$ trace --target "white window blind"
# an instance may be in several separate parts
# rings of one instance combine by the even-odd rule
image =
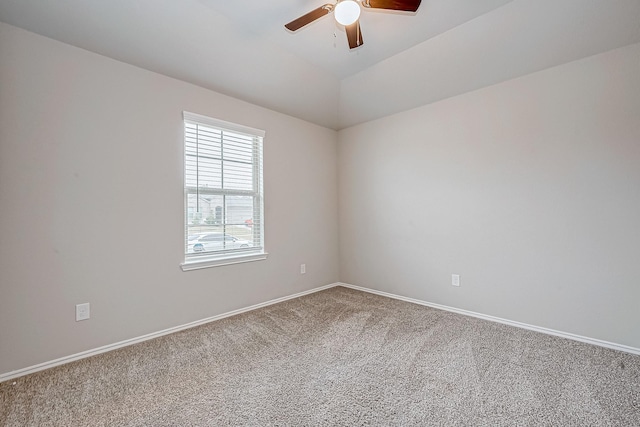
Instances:
[[[185,167],[185,264],[219,260],[239,259],[264,254],[263,192],[262,177],[262,147],[264,135],[263,131],[191,113],[184,111]],[[221,262],[213,265],[229,263]]]

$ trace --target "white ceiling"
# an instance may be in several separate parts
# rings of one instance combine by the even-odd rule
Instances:
[[[295,33],[287,32],[284,24],[323,4],[325,0],[0,0],[0,21],[128,63],[186,81],[331,128],[340,129],[618,47],[640,42],[640,0],[424,0],[416,15],[366,10],[361,17],[364,46],[350,51],[343,31],[329,15]]]
[[[332,14],[322,18],[294,33],[289,32],[284,28],[285,24],[326,3],[333,3],[333,0],[235,0],[231,1],[209,0],[202,0],[203,4],[263,38],[285,49],[340,78],[347,77],[363,70],[383,60],[507,3],[513,0],[423,0],[416,14],[363,8],[360,23],[364,41],[364,47],[352,50],[349,49],[344,28],[336,22]]]

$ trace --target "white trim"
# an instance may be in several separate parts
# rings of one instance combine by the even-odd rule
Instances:
[[[336,285],[399,300],[464,315],[478,318],[507,325],[555,336],[607,348],[637,355],[640,355],[640,348],[633,347],[588,337],[578,335],[570,333],[510,320],[475,312],[420,300],[397,295],[381,291],[340,282]]]
[[[28,367],[0,374],[0,382],[2,382],[51,368],[120,348],[139,343],[201,325],[232,316],[289,300],[334,287],[339,285],[337,282],[327,285],[272,300],[203,319],[167,329],[111,344],[78,353]]]
[[[599,346],[633,354],[640,355],[640,348],[632,347],[536,326],[483,314],[406,297],[341,282],[331,284],[254,305],[156,332],[96,348],[57,359],[6,373],[0,374],[0,382],[6,381],[23,376],[96,355],[120,348],[135,344],[197,326],[292,299],[338,286],[352,289],[429,307],[517,327]]]
[[[221,120],[198,114],[185,111],[183,111],[183,120],[196,124],[205,124],[213,127],[244,134],[250,136],[264,138],[267,133],[263,130],[257,129],[242,125]]]
[[[257,254],[253,254],[234,256],[227,256],[223,258],[217,258],[191,259],[181,264],[180,265],[183,271],[189,271],[199,269],[228,265],[243,263],[247,262],[258,261],[267,259],[268,253],[261,253]]]

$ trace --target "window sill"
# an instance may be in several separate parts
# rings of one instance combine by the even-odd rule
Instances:
[[[243,255],[229,256],[222,258],[206,258],[195,260],[190,260],[185,262],[180,265],[183,271],[188,271],[221,266],[256,261],[265,260],[269,253],[264,252],[255,254],[257,253]]]

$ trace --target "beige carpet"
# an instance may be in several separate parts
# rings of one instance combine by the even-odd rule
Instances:
[[[507,426],[640,426],[640,357],[343,288],[338,287],[28,376],[0,384],[0,426],[305,426],[338,425],[423,426],[428,425]]]

